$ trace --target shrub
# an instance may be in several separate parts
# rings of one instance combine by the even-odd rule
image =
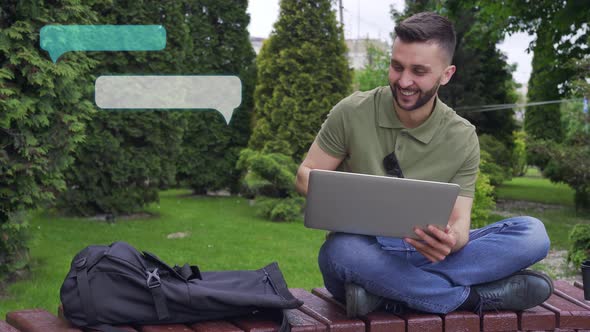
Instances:
[[[583,261],[590,258],[590,224],[576,224],[570,233],[569,238],[570,245],[568,250],[567,261],[573,263],[576,268],[579,268]]]
[[[493,198],[494,187],[490,183],[489,176],[480,170],[478,176],[476,183],[475,194],[471,216],[471,228],[481,228],[487,224],[490,211],[495,207],[495,202]],[[486,162],[483,158],[480,164],[485,164]]]
[[[550,141],[540,140],[529,143],[531,149],[536,155],[540,156],[548,161],[542,174],[554,182],[562,182],[568,184],[571,188],[575,190],[575,204],[576,210],[590,210],[590,179],[587,174],[590,174],[590,135],[581,133],[571,138],[560,144]]]
[[[245,174],[243,183],[244,189],[249,197],[257,197],[257,204],[259,212],[262,216],[274,221],[291,221],[300,217],[304,200],[295,190],[294,186],[296,173],[299,166],[288,156],[278,153],[265,153],[249,149],[242,150],[236,167]]]
[[[490,177],[491,184],[495,186],[499,185],[504,181],[510,179],[512,174],[512,153],[504,144],[494,137],[487,134],[479,136],[480,147],[482,154],[486,154],[486,160],[485,171]]]
[[[513,131],[514,147],[512,151],[512,176],[523,176],[526,174],[527,166],[526,140],[526,133],[523,131]]]

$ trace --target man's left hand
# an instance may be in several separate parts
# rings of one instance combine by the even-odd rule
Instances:
[[[444,231],[432,225],[427,225],[428,234],[421,228],[417,227],[413,230],[419,239],[420,240],[409,238],[404,238],[405,241],[415,247],[418,252],[419,252],[432,262],[438,262],[444,260],[451,252],[457,243],[457,235],[448,224]]]

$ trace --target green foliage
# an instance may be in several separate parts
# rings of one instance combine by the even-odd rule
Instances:
[[[491,184],[495,186],[499,185],[504,181],[510,179],[512,172],[511,164],[512,162],[512,156],[511,152],[502,142],[490,135],[486,134],[479,136],[479,140],[482,158],[486,160],[485,166],[480,165],[480,167],[485,173],[489,175]]]
[[[576,224],[570,233],[569,238],[569,245],[567,259],[568,262],[572,262],[578,270],[581,264],[585,260],[590,259],[590,224]]]
[[[96,16],[89,8],[78,1],[68,0],[49,5],[34,1],[5,1],[0,1],[0,263],[0,276],[22,266],[26,260],[27,223],[22,212],[52,201],[56,192],[65,188],[62,172],[72,161],[71,152],[84,138],[84,124],[93,112],[92,104],[88,100],[91,95],[92,82],[89,73],[96,63],[83,53],[72,53],[65,62],[52,63],[47,52],[39,48],[39,31],[45,24],[91,24],[96,22]]]
[[[300,218],[304,199],[297,194],[294,189],[295,177],[298,166],[290,157],[279,153],[265,153],[250,149],[245,149],[240,152],[240,157],[237,164],[237,169],[245,173],[243,186],[249,197],[255,196],[260,198],[257,202],[259,213],[266,218],[275,221],[291,221]]]
[[[568,184],[571,188],[575,190],[574,202],[577,210],[590,210],[590,180],[587,175],[590,174],[590,135],[584,134],[569,139],[562,144],[558,144],[551,140],[547,141],[540,140],[530,143],[531,149],[535,154],[539,155],[548,160],[546,166],[543,170],[543,174],[553,182],[562,182]]]
[[[562,95],[558,89],[558,85],[565,80],[564,76],[571,75],[559,68],[558,60],[554,53],[553,44],[552,27],[544,25],[537,33],[537,37],[534,49],[534,55],[532,64],[533,70],[529,82],[527,99],[534,102],[538,101],[553,100],[561,99]],[[553,140],[559,143],[563,138],[563,129],[561,123],[561,115],[559,105],[551,104],[528,107],[525,114],[525,130],[531,138],[536,139]],[[545,167],[541,159],[541,163],[536,163],[541,167]],[[533,157],[532,161],[538,161]]]
[[[526,145],[526,133],[523,131],[513,131],[514,143],[514,147],[512,151],[512,176],[524,176],[527,170]]]
[[[167,30],[167,48],[159,52],[99,53],[93,55],[101,61],[97,71],[101,74],[146,74],[169,75],[208,74],[240,75],[243,82],[243,105],[235,111],[229,127],[215,111],[102,111],[94,117],[89,125],[87,144],[78,149],[76,163],[67,176],[68,192],[62,196],[59,205],[62,210],[79,215],[90,215],[98,213],[126,214],[138,211],[147,204],[158,200],[158,189],[174,185],[178,181],[199,193],[235,185],[239,176],[233,171],[239,148],[246,145],[249,136],[250,112],[252,106],[254,53],[250,44],[246,29],[249,19],[246,13],[246,1],[223,2],[207,1],[173,1],[164,3],[153,0],[140,2],[121,0],[95,3],[94,9],[101,14],[100,24],[162,24]]]
[[[280,4],[280,14],[269,39],[265,42],[258,57],[258,80],[255,92],[255,123],[249,147],[267,153],[281,153],[299,161],[310,146],[326,115],[333,106],[348,94],[351,83],[351,75],[345,55],[346,51],[342,30],[338,25],[329,0],[282,0]]]
[[[256,78],[255,54],[250,42],[247,28],[250,16],[246,13],[247,1],[200,1],[188,3],[195,8],[189,16],[189,28],[196,37],[194,49],[199,55],[198,61],[194,61],[186,68],[187,72],[198,74],[218,74],[239,76],[242,82],[242,103],[234,112],[229,127],[218,112],[191,112],[186,114],[187,124],[182,145],[182,152],[177,161],[178,173],[177,178],[180,183],[193,189],[194,193],[204,193],[208,190],[216,190],[228,187],[236,192],[239,181],[239,173],[235,172],[235,166],[240,150],[247,145],[251,132],[251,118],[253,106],[253,97]],[[201,10],[201,5],[207,7],[206,11]],[[190,56],[186,61],[192,61]]]
[[[300,219],[302,214],[302,208],[305,202],[304,197],[293,197],[278,199],[280,198],[267,198],[263,197],[256,202],[259,215],[273,221],[292,221]]]
[[[389,53],[378,48],[368,40],[366,40],[367,46],[367,56],[369,60],[367,65],[363,69],[354,71],[354,81],[353,86],[360,91],[368,91],[381,86],[388,85],[388,74],[390,59],[390,55]]]
[[[480,169],[476,183],[475,194],[471,216],[471,227],[472,229],[484,227],[488,222],[489,213],[495,208],[495,202],[493,196],[494,188],[490,183],[490,178],[483,170],[482,166],[485,166],[487,161],[485,158],[481,158],[480,165]]]

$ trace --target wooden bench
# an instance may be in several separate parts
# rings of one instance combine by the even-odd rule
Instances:
[[[333,299],[324,288],[313,289],[311,293],[303,289],[291,289],[294,295],[306,303],[300,308],[286,312],[293,332],[315,331],[338,332],[393,332],[468,331],[586,331],[590,332],[590,301],[584,301],[581,283],[577,283],[573,285],[564,281],[555,281],[555,293],[542,305],[522,312],[501,311],[497,312],[486,312],[481,319],[476,314],[469,312],[453,312],[446,315],[440,315],[412,312],[397,316],[387,312],[375,312],[359,319],[347,319],[342,305]],[[259,315],[255,317],[238,318],[221,321],[209,321],[186,325],[130,326],[123,327],[126,331],[155,332],[278,332],[279,322],[277,317]],[[76,332],[80,331],[61,318],[41,309],[15,311],[8,313],[5,321],[0,321],[0,332]]]

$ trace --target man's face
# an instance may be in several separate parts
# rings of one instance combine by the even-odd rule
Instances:
[[[412,111],[419,108],[427,103],[436,96],[439,86],[444,85],[449,81],[455,71],[455,66],[448,65],[448,57],[438,44],[432,43],[417,42],[413,43],[405,43],[398,38],[396,38],[393,45],[392,56],[389,71],[389,84],[396,102],[401,109],[407,111]]]

